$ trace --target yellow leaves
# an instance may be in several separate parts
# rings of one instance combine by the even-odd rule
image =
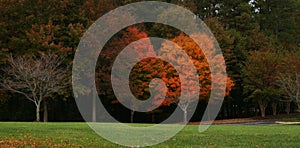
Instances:
[[[70,29],[70,33],[68,33],[74,36],[81,37],[84,33],[86,30],[83,25],[84,24],[78,23],[74,24],[69,24],[68,27],[69,31]]]

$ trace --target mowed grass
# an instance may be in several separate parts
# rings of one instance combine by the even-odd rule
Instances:
[[[300,147],[300,125],[269,125],[257,126],[249,125],[251,126],[241,125],[213,125],[206,131],[199,134],[197,125],[188,125],[180,132],[177,135],[165,142],[155,146],[154,147],[207,147]],[[0,122],[0,147],[121,147],[120,145],[114,144],[100,137],[85,123],[47,123],[25,122]],[[112,123],[111,128],[116,127]]]

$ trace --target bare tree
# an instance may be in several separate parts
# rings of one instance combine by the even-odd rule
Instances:
[[[281,101],[286,103],[286,112],[289,113],[290,109],[290,103],[293,102],[297,105],[298,109],[299,112],[300,110],[300,51],[293,51],[285,54],[282,62],[280,70],[281,71],[279,74],[276,82],[280,89],[283,94],[284,98]]]
[[[282,101],[286,102],[295,102],[297,104],[298,110],[299,112],[300,110],[300,74],[299,74],[296,72],[293,73],[281,74],[278,79],[278,85],[282,90],[285,94],[285,100]]]
[[[62,66],[63,58],[54,54],[50,54],[46,55],[44,54],[38,57],[34,56],[21,56],[16,58],[10,57],[5,68],[2,69],[3,74],[1,77],[0,85],[6,89],[16,93],[23,94],[26,98],[34,103],[36,108],[36,121],[40,121],[40,112],[41,104],[44,99],[48,97],[52,97],[55,93],[61,94],[68,85],[69,84],[68,67]],[[46,105],[46,102],[43,103]]]

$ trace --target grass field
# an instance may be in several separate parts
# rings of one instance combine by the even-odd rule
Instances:
[[[206,131],[199,134],[197,125],[188,125],[179,133],[176,136],[165,142],[155,146],[156,147],[300,147],[300,125],[277,125],[249,126],[235,125],[237,126],[229,125],[213,125]],[[95,132],[90,129],[86,123],[54,123],[4,122],[0,122],[0,147],[76,147],[120,147],[119,145],[113,144],[97,135]]]

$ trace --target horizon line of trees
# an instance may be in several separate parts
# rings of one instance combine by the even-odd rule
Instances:
[[[263,117],[269,114],[287,113],[300,111],[300,1],[294,0],[221,0],[211,1],[205,0],[201,1],[195,0],[162,0],[162,1],[179,5],[190,10],[203,20],[213,33],[219,43],[225,59],[229,81],[229,90],[219,114],[218,118],[250,117],[259,114]],[[0,4],[1,13],[0,18],[0,69],[3,76],[8,65],[12,63],[12,59],[24,56],[35,57],[52,54],[59,57],[65,57],[62,61],[63,67],[71,66],[74,54],[81,37],[92,23],[107,12],[120,6],[140,0],[60,0],[47,1],[31,0],[27,1],[17,0],[2,0]],[[131,75],[133,80],[131,86],[148,86],[152,78],[157,77],[154,72],[148,64],[153,63],[152,66],[158,63],[164,65],[157,67],[158,71],[164,72],[163,66],[175,75],[171,77],[166,73],[158,77],[164,77],[170,86],[168,94],[173,100],[164,102],[158,109],[148,113],[134,113],[123,106],[116,100],[110,85],[105,81],[110,80],[109,71],[109,65],[118,53],[128,44],[141,38],[153,36],[165,38],[178,43],[194,56],[201,55],[192,53],[196,47],[184,44],[189,41],[180,30],[162,24],[148,23],[143,23],[130,26],[120,31],[111,38],[104,48],[103,53],[99,55],[96,77],[98,94],[111,114],[120,121],[129,122],[159,122],[171,114],[178,102],[176,98],[180,84],[177,79],[177,75],[173,68],[161,61],[151,60],[140,62],[137,68],[133,69]],[[70,83],[68,82],[62,92],[47,96],[40,103],[38,112],[43,111],[44,121],[55,121],[81,121],[82,119],[75,104]],[[28,103],[28,97],[8,91],[0,86],[0,120],[40,120],[40,115],[34,119],[34,104]],[[192,117],[191,121],[199,121],[207,104],[206,96],[210,94],[210,87],[204,87],[199,98],[201,103],[196,106],[197,112]],[[149,98],[149,88],[135,87],[132,92],[142,99]],[[209,79],[210,71],[205,72],[205,66],[198,64],[199,72],[203,79]],[[97,120],[102,113],[93,108],[90,113],[91,121]],[[82,88],[83,93],[93,96],[87,86]],[[141,72],[149,74],[146,79],[143,75],[136,75]],[[66,75],[71,75],[71,68],[66,70]],[[161,17],[168,16],[169,9]],[[108,20],[113,25],[115,20]],[[210,86],[205,83],[201,86]],[[185,113],[190,109],[186,108]],[[8,82],[0,81],[4,84]],[[185,42],[180,43],[181,39]]]

